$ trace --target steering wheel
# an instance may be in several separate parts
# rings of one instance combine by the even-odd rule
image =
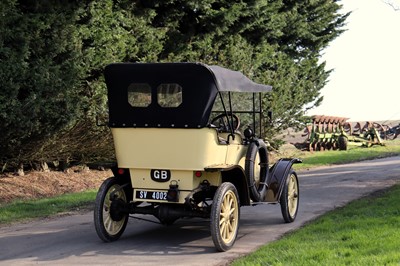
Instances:
[[[211,120],[210,124],[212,124],[216,126],[220,132],[230,132],[230,122],[232,121],[231,118],[233,118],[233,130],[235,131],[239,129],[240,125],[240,121],[237,115],[233,114],[229,114],[227,115],[224,113],[218,115]]]

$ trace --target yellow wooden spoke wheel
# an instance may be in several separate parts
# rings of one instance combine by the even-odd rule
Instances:
[[[236,239],[239,226],[240,211],[240,207],[238,195],[237,191],[235,187],[232,183],[225,182],[218,188],[214,196],[211,213],[211,233],[213,241],[215,246],[218,251],[226,251],[232,247]]]

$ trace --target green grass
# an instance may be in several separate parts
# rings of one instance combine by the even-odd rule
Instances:
[[[19,200],[8,204],[0,205],[0,224],[8,224],[13,222],[30,220],[36,218],[46,217],[62,213],[79,210],[80,209],[85,208],[94,202],[97,191],[93,190],[89,190],[89,191],[77,193],[66,194],[56,197],[33,200]]]
[[[232,266],[243,265],[379,265],[400,265],[400,209],[399,205],[400,199],[400,184],[393,187],[385,193],[377,193],[373,196],[364,198],[350,203],[346,206],[335,210],[321,217],[315,221],[296,231],[285,236],[281,239],[264,246],[257,251],[233,262]],[[387,142],[386,146],[374,146],[369,148],[353,147],[346,151],[302,152],[297,152],[290,155],[302,159],[304,163],[295,165],[296,170],[328,165],[346,163],[391,156],[400,155],[400,140]]]
[[[400,210],[399,206],[400,198],[400,185],[396,185],[384,193],[377,193],[373,196],[367,197],[350,203],[346,206],[330,212],[299,230],[285,236],[281,239],[264,246],[257,251],[233,262],[232,266],[245,265],[369,265],[400,265]]]
[[[285,156],[296,157],[301,158],[304,162],[301,164],[297,164],[293,167],[297,170],[305,169],[314,167],[331,165],[336,164],[340,164],[360,161],[364,160],[380,158],[398,155],[400,155],[400,140],[399,139],[392,141],[387,141],[385,146],[376,145],[368,148],[364,147],[360,147],[350,146],[348,150],[344,151],[334,150],[327,151],[305,152],[299,152],[295,151],[290,154],[285,154]]]

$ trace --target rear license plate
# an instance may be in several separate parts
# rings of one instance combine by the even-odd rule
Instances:
[[[167,191],[156,191],[140,190],[136,190],[136,199],[141,199],[146,200],[144,199],[151,200],[156,200],[167,201]]]

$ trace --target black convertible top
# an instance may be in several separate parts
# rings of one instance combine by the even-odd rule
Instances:
[[[252,81],[245,76],[240,72],[231,70],[221,67],[215,65],[211,66],[203,65],[206,67],[208,67],[214,76],[219,91],[243,92],[268,92],[272,90],[272,86],[268,85],[259,84]]]
[[[235,92],[266,92],[271,91],[272,87],[267,85],[258,84],[250,80],[240,72],[231,70],[217,66],[210,66],[200,63],[116,63],[108,65],[105,69],[105,78],[108,90],[109,112],[109,125],[112,127],[150,127],[173,128],[201,128],[207,126],[211,111],[218,92],[228,91]],[[179,106],[173,107],[162,107],[157,102],[157,88],[162,84],[178,84],[182,89],[182,102]],[[145,84],[151,88],[151,104],[145,107],[133,107],[128,101],[128,87],[132,84]]]

